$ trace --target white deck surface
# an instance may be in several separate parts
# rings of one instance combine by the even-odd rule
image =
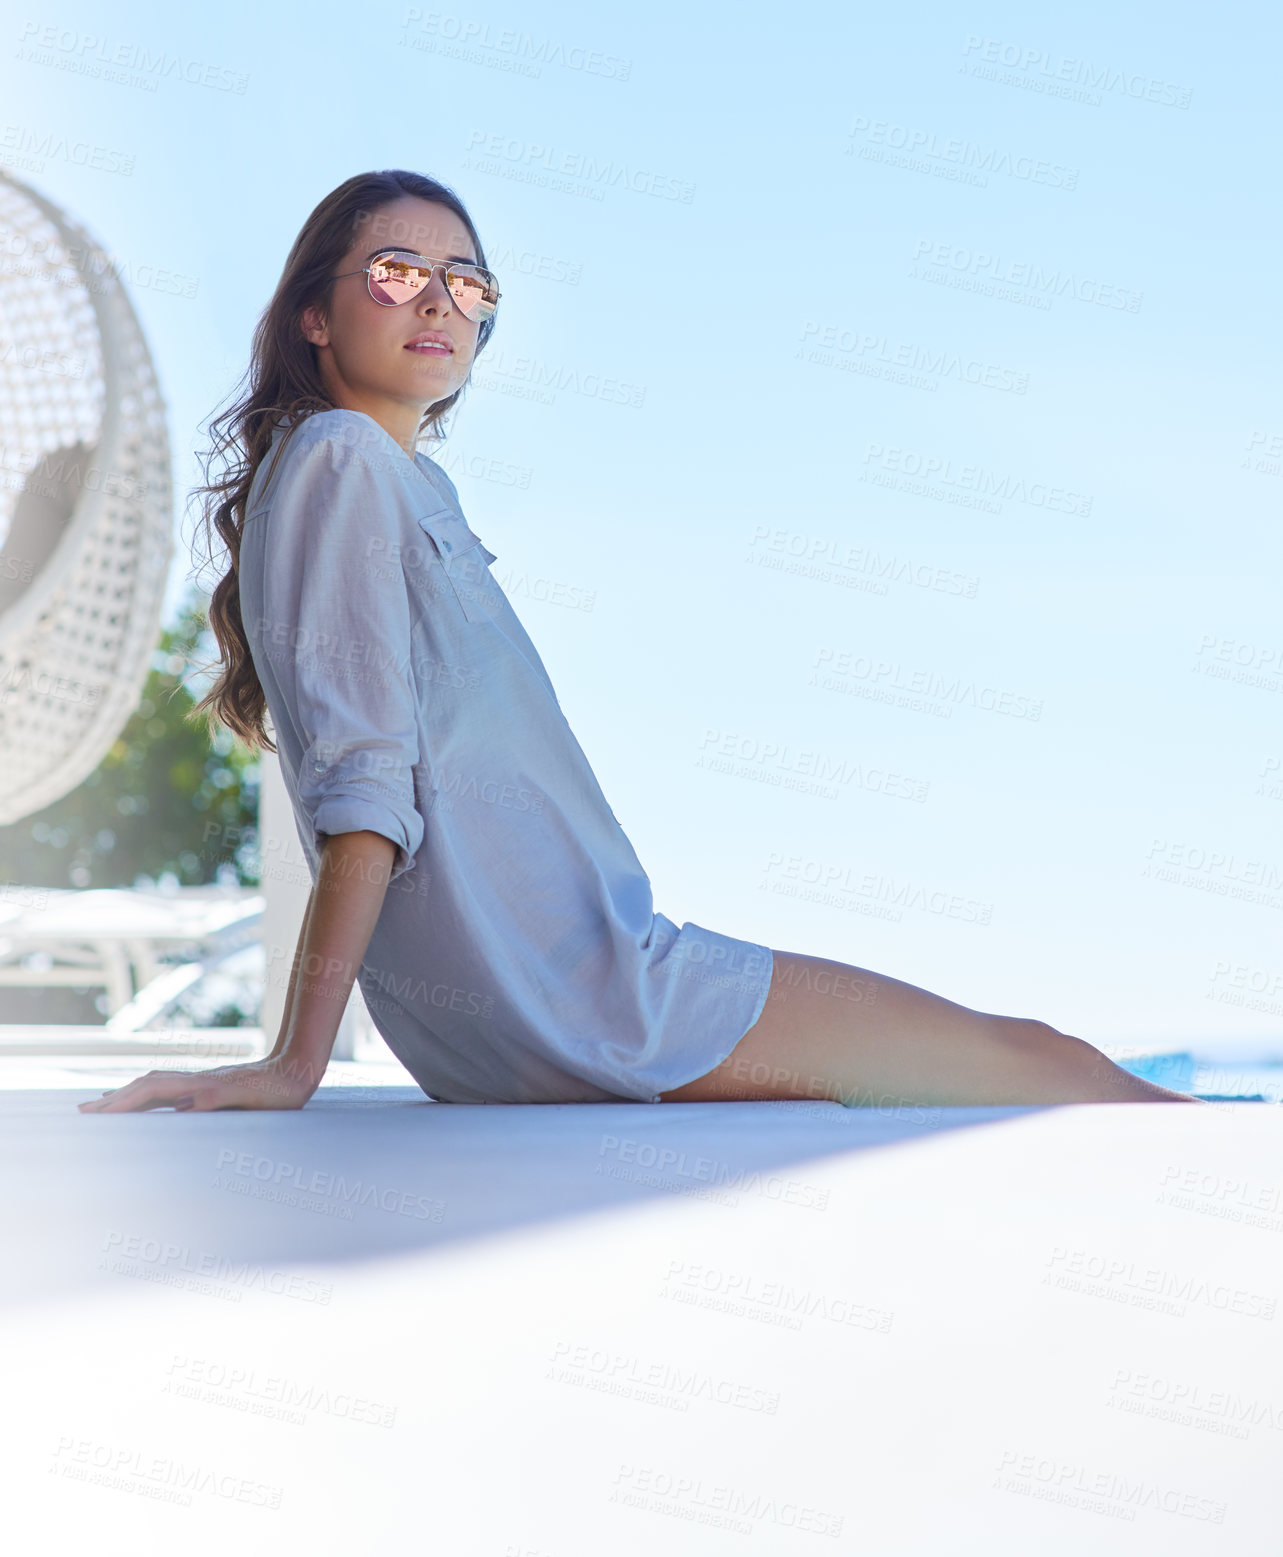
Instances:
[[[1283,1114],[1272,1104],[870,1111],[820,1104],[453,1106],[431,1105],[394,1064],[335,1065],[305,1111],[80,1116],[74,1103],[159,1064],[205,1068],[208,1059],[0,1059],[9,1254],[4,1268],[6,1543],[19,1552],[310,1554],[418,1552],[461,1557],[585,1557],[732,1553],[987,1554],[1277,1553],[1283,1545],[1276,1491],[1283,1441]]]

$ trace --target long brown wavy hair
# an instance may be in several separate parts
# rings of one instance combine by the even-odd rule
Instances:
[[[334,273],[350,247],[355,227],[363,217],[407,195],[442,204],[458,215],[471,237],[479,265],[487,266],[481,239],[463,203],[451,189],[432,178],[410,171],[395,169],[355,175],[328,194],[307,217],[287,257],[280,280],[254,331],[250,364],[233,394],[242,396],[208,423],[213,446],[201,461],[205,479],[188,497],[201,496],[207,561],[217,567],[216,550],[226,552],[227,570],[210,595],[207,620],[221,651],[220,674],[187,718],[206,721],[212,736],[222,723],[252,749],[277,751],[265,728],[266,701],[252,660],[240,608],[238,568],[246,502],[256,469],[269,448],[274,424],[283,415],[290,429],[313,412],[335,408],[321,380],[316,348],[303,334],[300,315],[312,304],[329,314]],[[417,436],[444,437],[444,423],[466,388],[466,383],[448,397],[429,406],[421,421]],[[496,324],[493,315],[480,325],[474,360],[486,345]],[[220,458],[228,468],[222,479],[210,479],[210,464]],[[222,549],[212,542],[216,530]]]

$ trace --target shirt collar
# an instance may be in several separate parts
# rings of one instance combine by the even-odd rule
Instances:
[[[460,508],[455,507],[456,498],[451,493],[447,477],[442,490],[424,466],[431,466],[440,471],[444,479],[445,473],[429,456],[417,450],[412,458],[408,457],[404,448],[376,421],[366,413],[354,413],[365,417],[403,458],[392,466],[413,489],[420,492],[425,483],[434,501],[434,507],[419,518],[420,525],[432,533],[425,519],[431,521],[435,515],[446,515],[446,531],[452,538],[452,550],[460,552],[478,543],[489,564],[497,557],[470,528]],[[288,418],[283,414],[274,421],[269,451],[275,447],[288,426]]]

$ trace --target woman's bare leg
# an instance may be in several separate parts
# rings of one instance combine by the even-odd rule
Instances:
[[[826,1098],[853,1106],[894,1104],[947,1105],[1008,1105],[1086,1102],[1201,1102],[1131,1075],[1087,1042],[1061,1033],[1042,1021],[981,1013],[890,977],[825,958],[775,950],[771,987],[761,1016],[724,1062],[701,1078],[659,1095],[664,1102]]]

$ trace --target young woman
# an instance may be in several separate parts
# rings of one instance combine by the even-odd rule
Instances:
[[[468,212],[448,187],[400,169],[350,178],[306,220],[254,339],[250,393],[211,425],[242,457],[227,479],[202,487],[231,564],[211,598],[210,621],[222,652],[222,674],[200,705],[255,748],[273,750],[263,718],[269,712],[312,883],[280,1030],[266,1060],[197,1073],[154,1071],[82,1108],[87,1110],[301,1108],[320,1083],[355,978],[381,1035],[429,1097],[448,1102],[711,1101],[826,1098],[851,1105],[1197,1101],[1131,1076],[1090,1045],[1038,1021],[979,1012],[865,968],[751,943],[654,911],[650,883],[566,721],[543,663],[488,566],[496,557],[467,526],[452,481],[416,447],[451,412],[494,328],[499,290]]]

